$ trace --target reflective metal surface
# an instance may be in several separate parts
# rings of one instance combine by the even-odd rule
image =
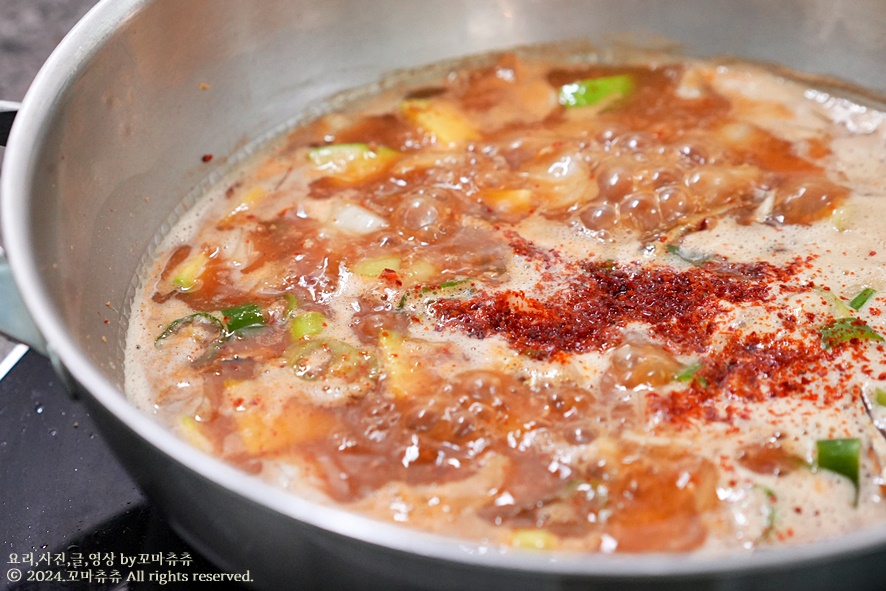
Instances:
[[[879,1],[647,0],[449,2],[445,3],[248,0],[120,0],[103,3],[78,26],[49,60],[25,100],[12,133],[3,175],[3,229],[17,283],[45,339],[92,405],[93,414],[124,464],[190,542],[232,573],[250,568],[264,588],[280,588],[294,584],[442,588],[661,588],[735,589],[744,587],[826,589],[838,582],[871,589],[882,581],[886,530],[880,528],[825,544],[718,560],[689,556],[589,556],[501,553],[471,544],[408,531],[280,493],[180,443],[132,407],[121,394],[123,336],[134,271],[182,197],[226,166],[227,158],[324,95],[372,81],[385,71],[508,46],[575,38],[607,41],[615,32],[632,31],[641,43],[658,43],[662,37],[680,42],[692,54],[730,54],[776,62],[818,74],[835,75],[880,91],[886,90],[886,6]]]

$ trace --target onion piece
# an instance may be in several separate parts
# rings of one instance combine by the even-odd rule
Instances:
[[[340,230],[356,234],[364,235],[388,227],[388,223],[385,219],[362,207],[352,204],[346,204],[333,212],[331,219],[332,226]]]

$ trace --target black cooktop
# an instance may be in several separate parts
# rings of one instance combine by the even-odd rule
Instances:
[[[76,590],[189,589],[194,585],[181,582],[188,576],[222,574],[177,536],[154,507],[142,495],[100,437],[84,403],[71,397],[55,374],[47,358],[28,351],[0,382],[0,589],[12,591],[57,589]],[[215,581],[205,588],[240,589],[243,585]]]

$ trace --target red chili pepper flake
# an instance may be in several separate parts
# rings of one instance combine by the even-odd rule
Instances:
[[[204,154],[201,159],[203,161],[202,162],[206,163],[210,162],[213,158],[213,155],[211,154]]]
[[[872,257],[877,255],[877,252],[872,250],[872,251],[869,252],[869,256]]]
[[[651,326],[651,332],[682,352],[702,352],[716,331],[715,320],[724,310],[722,303],[765,302],[770,300],[769,284],[776,280],[783,280],[794,273],[793,267],[779,269],[767,263],[740,264],[720,263],[680,270],[664,266],[619,265],[609,261],[584,262],[568,284],[545,299],[533,298],[521,291],[483,292],[467,300],[440,300],[432,307],[439,320],[438,329],[457,327],[476,339],[499,333],[515,350],[543,359],[565,354],[602,350],[621,344],[623,327],[632,322],[642,322]]]
[[[398,286],[402,286],[402,282],[397,271],[385,267],[379,276],[380,279],[384,281]]]
[[[772,334],[749,333],[746,337],[727,340],[724,347],[702,358],[701,366],[689,388],[672,392],[667,396],[657,395],[649,398],[650,411],[667,421],[698,419],[730,422],[737,412],[716,413],[724,397],[752,403],[774,398],[794,397],[819,401],[819,393],[809,391],[810,376],[826,374],[838,355],[832,350],[824,350],[814,335],[801,339]],[[835,401],[850,390],[845,386],[824,385],[824,402]]]
[[[530,259],[539,260],[545,262],[549,262],[552,258],[557,256],[557,252],[550,252],[535,245],[532,241],[528,240],[513,230],[504,231],[504,235],[508,241],[515,255]]]
[[[701,366],[689,386],[664,393],[652,392],[647,395],[648,412],[672,424],[694,420],[726,422],[749,417],[749,405],[771,398],[795,397],[817,403],[829,403],[851,392],[849,383],[828,383],[823,379],[833,369],[841,371],[840,353],[822,348],[820,335],[811,328],[798,336],[784,336],[783,332],[722,334],[715,349],[709,346],[715,334],[721,331],[717,320],[732,305],[748,304],[767,307],[786,329],[798,331],[799,318],[782,310],[771,292],[776,286],[783,292],[808,292],[812,285],[797,286],[786,282],[809,261],[799,259],[782,268],[766,263],[742,264],[718,262],[680,270],[669,267],[594,261],[584,263],[571,271],[569,280],[546,295],[533,296],[521,291],[482,292],[467,300],[441,299],[431,307],[438,320],[436,330],[457,329],[477,339],[499,334],[514,349],[535,359],[558,359],[570,354],[605,350],[622,343],[624,328],[631,323],[644,323],[649,331],[677,353],[699,355]],[[812,382],[821,383],[821,388],[809,389]]]

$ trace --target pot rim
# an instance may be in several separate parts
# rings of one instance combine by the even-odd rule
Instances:
[[[806,545],[757,550],[749,553],[663,554],[601,554],[557,551],[537,552],[491,547],[478,543],[433,534],[381,521],[285,492],[255,477],[244,478],[244,473],[190,446],[131,404],[120,390],[80,350],[54,307],[38,270],[28,224],[36,154],[46,133],[49,117],[79,73],[123,21],[128,21],[152,0],[103,0],[85,15],[55,49],[37,75],[25,97],[10,136],[3,165],[0,210],[5,247],[16,284],[49,349],[85,392],[148,444],[200,476],[242,497],[287,517],[351,539],[405,553],[472,566],[538,574],[639,579],[661,577],[686,577],[778,569],[873,552],[886,545],[886,524]]]

